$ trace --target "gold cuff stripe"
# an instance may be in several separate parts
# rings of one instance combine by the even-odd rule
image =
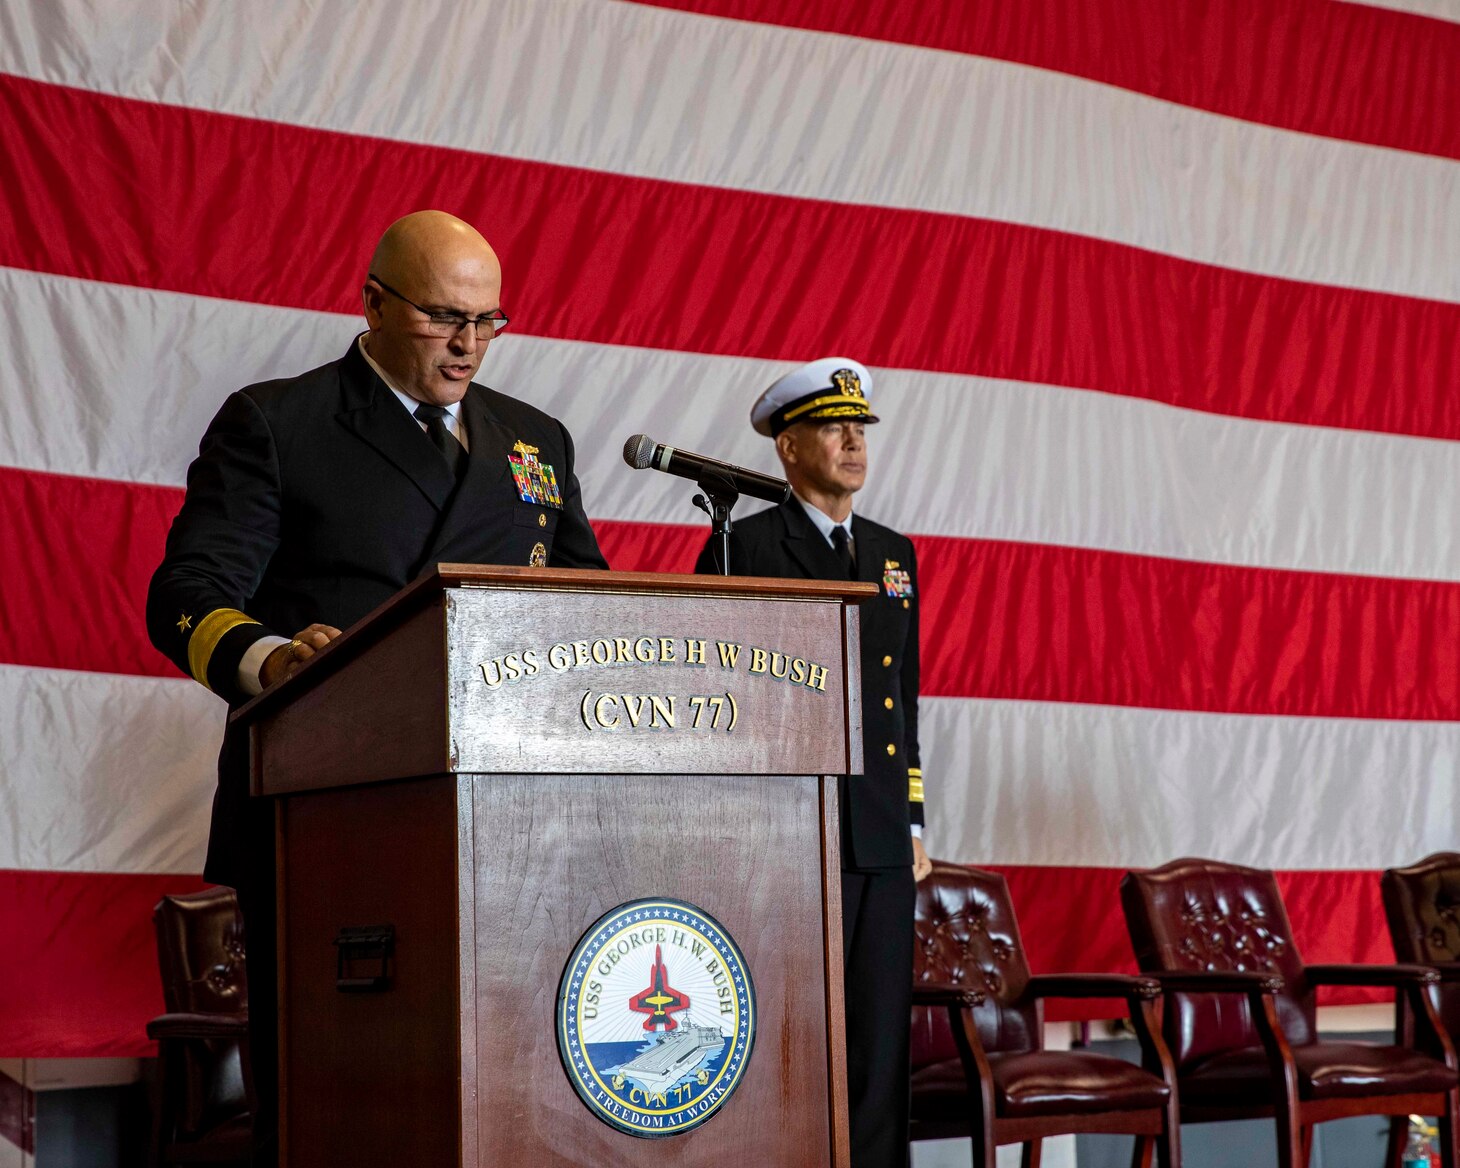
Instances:
[[[915,803],[924,803],[924,787],[923,780],[919,777],[910,775],[909,782],[909,801]]]
[[[239,625],[260,623],[239,610],[222,608],[211,612],[199,622],[188,643],[188,660],[191,674],[201,684],[208,686],[207,676],[210,659],[224,635]]]
[[[914,767],[908,768],[908,773],[910,778],[921,778],[923,773],[920,768]]]
[[[784,420],[788,421],[808,411],[834,405],[847,405],[856,404],[866,409],[869,405],[864,397],[845,395],[826,395],[818,398],[786,412],[783,416]]]

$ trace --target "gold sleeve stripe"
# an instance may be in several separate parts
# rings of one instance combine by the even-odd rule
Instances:
[[[909,801],[915,803],[924,803],[924,786],[920,771],[909,771]]]
[[[212,611],[198,623],[188,643],[188,660],[191,674],[201,684],[208,686],[207,676],[210,659],[222,637],[238,625],[259,623],[238,610],[223,608]]]

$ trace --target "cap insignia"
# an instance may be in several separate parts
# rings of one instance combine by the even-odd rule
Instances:
[[[859,376],[855,371],[849,368],[843,368],[831,374],[830,381],[841,395],[864,398]]]

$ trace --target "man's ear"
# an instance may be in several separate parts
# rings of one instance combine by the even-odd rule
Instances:
[[[797,463],[795,438],[792,431],[788,429],[776,436],[775,441],[777,452],[783,464],[793,465]]]
[[[372,330],[379,328],[382,318],[384,296],[381,290],[368,280],[362,287],[362,303],[367,323]]]

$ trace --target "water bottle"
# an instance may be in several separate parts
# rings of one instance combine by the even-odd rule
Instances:
[[[1431,1137],[1438,1131],[1425,1123],[1424,1117],[1410,1116],[1409,1136],[1401,1157],[1401,1168],[1429,1168],[1434,1162],[1434,1151]]]

